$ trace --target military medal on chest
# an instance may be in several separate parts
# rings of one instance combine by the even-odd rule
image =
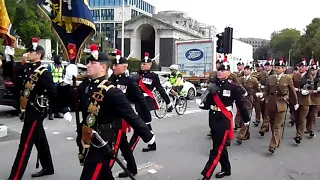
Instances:
[[[94,94],[92,96],[93,102],[91,102],[88,108],[88,112],[91,113],[87,116],[86,121],[86,122],[88,126],[89,127],[93,126],[96,122],[98,114],[99,114],[100,108],[99,102],[102,102],[104,97],[104,94],[103,96],[102,91],[98,91],[100,92],[94,92]]]

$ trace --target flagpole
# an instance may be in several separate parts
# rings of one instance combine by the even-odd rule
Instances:
[[[122,24],[121,28],[122,26],[121,33],[121,56],[124,57],[124,0],[122,0]]]

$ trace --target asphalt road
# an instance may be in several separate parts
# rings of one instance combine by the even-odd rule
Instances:
[[[139,172],[135,179],[142,180],[194,180],[200,177],[200,173],[208,158],[209,152],[212,146],[211,141],[206,135],[209,131],[207,118],[208,112],[199,110],[194,101],[190,102],[186,115],[178,116],[175,112],[163,119],[154,119],[153,123],[154,131],[156,135],[158,149],[154,152],[143,153],[141,150],[145,145],[142,141],[137,146],[135,153],[136,160],[139,165]],[[251,126],[251,139],[245,141],[239,146],[233,141],[229,151],[232,167],[232,176],[223,179],[236,180],[246,180],[250,179],[267,180],[320,180],[320,162],[317,157],[320,157],[320,142],[317,137],[311,139],[306,137],[299,146],[295,145],[293,138],[295,134],[295,128],[286,123],[284,138],[279,149],[278,148],[273,156],[267,152],[270,138],[270,133],[261,138],[258,132],[258,128]],[[71,124],[67,124],[61,119],[56,119],[52,121],[46,120],[44,123],[49,141],[55,167],[55,175],[38,179],[49,180],[78,180],[81,172],[77,157],[77,148],[75,142],[75,132],[74,120]],[[4,124],[9,127],[9,135],[4,138],[0,138],[0,180],[8,178],[17,149],[19,142],[19,133],[23,125],[17,117],[5,114],[10,108],[0,106],[0,123]],[[36,152],[34,148],[27,168],[23,180],[29,180],[32,173],[35,172]],[[115,165],[113,171],[115,176],[121,169]],[[216,172],[220,170],[220,166],[217,166]]]

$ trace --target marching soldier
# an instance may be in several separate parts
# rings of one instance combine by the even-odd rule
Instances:
[[[256,93],[260,92],[259,84],[257,79],[251,75],[252,71],[252,66],[248,65],[247,64],[244,68],[244,75],[240,80],[242,86],[246,89],[247,94],[248,95],[244,97],[245,102],[248,112],[250,119],[251,117],[254,104],[254,98]],[[250,137],[249,126],[244,125],[244,124],[240,111],[237,111],[236,118],[236,119],[240,119],[240,126],[241,128],[236,141],[239,145],[242,143],[242,140],[246,140],[251,138]]]
[[[90,147],[84,162],[84,167],[81,175],[80,180],[96,179],[102,180],[104,179],[113,180],[114,178],[111,171],[110,162],[113,157],[113,151],[108,150],[106,154],[106,148],[110,146],[101,143],[102,141],[109,142],[113,142],[114,132],[117,124],[123,119],[131,125],[136,132],[140,135],[143,140],[149,144],[154,144],[155,137],[143,121],[134,111],[122,91],[111,84],[107,79],[107,72],[109,68],[108,57],[102,53],[98,53],[98,55],[90,55],[88,59],[87,70],[87,78],[80,85],[78,89],[79,95],[79,104],[80,110],[84,119],[82,122],[82,134],[78,134],[85,147],[86,146],[90,145]],[[69,108],[64,108],[64,117],[66,121],[70,121],[72,118]],[[102,139],[97,137],[97,132]]]
[[[299,107],[296,93],[295,92],[292,79],[290,75],[284,74],[286,63],[285,65],[284,61],[282,57],[278,62],[275,63],[275,68],[276,74],[268,77],[266,85],[266,90],[264,94],[260,93],[257,93],[256,96],[261,97],[265,97],[266,105],[267,103],[266,110],[267,111],[271,129],[272,135],[268,151],[271,153],[274,153],[276,148],[280,146],[280,140],[282,136],[283,132],[286,115],[289,102],[293,104],[296,111]],[[290,100],[289,98],[290,95]]]
[[[299,65],[299,74],[294,74],[292,77],[295,89],[298,97],[299,103],[299,107],[298,112],[297,112],[295,117],[296,123],[296,127],[297,133],[296,131],[296,136],[294,139],[297,144],[301,144],[300,143],[303,137],[306,127],[306,122],[307,116],[310,110],[311,101],[310,92],[313,92],[313,81],[311,77],[311,70],[308,70],[306,60],[303,58]]]
[[[161,84],[158,75],[150,71],[152,64],[152,59],[149,58],[149,53],[145,53],[145,57],[141,61],[141,70],[139,73],[139,78],[138,83],[147,101],[148,105],[149,111],[159,108],[158,104],[154,96],[153,92],[152,92],[155,87],[168,106],[168,111],[171,112],[173,108],[173,106],[169,98]],[[129,142],[132,151],[134,150],[140,138],[139,137],[135,132]],[[152,145],[148,145],[147,147],[142,149],[143,152],[155,151],[156,149],[156,144],[155,141]],[[152,130],[151,123],[151,118],[150,120],[144,119],[148,127]]]
[[[209,73],[209,76],[207,82],[208,83],[212,82],[213,78],[216,77],[217,73],[217,71],[213,71]],[[218,69],[221,64],[221,62],[222,61],[218,60],[216,62],[216,69]]]
[[[237,70],[239,71],[232,73],[234,74],[239,78],[241,78],[243,76],[244,64],[243,62],[239,62],[237,64]],[[239,60],[241,61],[241,59]]]
[[[260,86],[261,89],[265,94],[267,82],[268,77],[275,74],[274,70],[273,69],[274,60],[271,59],[273,58],[269,58],[267,62],[265,64],[265,73],[260,73],[259,80],[261,85]],[[268,132],[270,127],[269,123],[269,119],[267,111],[266,111],[268,104],[266,103],[269,103],[265,100],[266,101],[261,101],[261,109],[263,113],[262,115],[263,117],[263,122],[261,127],[259,133],[261,136],[264,136],[265,132]]]
[[[314,137],[315,136],[316,120],[317,118],[320,105],[320,72],[318,69],[318,62],[314,62],[312,58],[310,69],[311,71],[311,78],[312,78],[314,82],[313,91],[310,95],[311,100],[311,104],[309,108],[309,112],[307,116],[306,129],[308,130],[304,133],[306,134],[309,134],[310,137]]]
[[[55,174],[49,146],[43,126],[43,119],[47,116],[48,100],[54,101],[57,96],[57,91],[52,79],[52,75],[48,71],[45,66],[41,66],[41,60],[45,54],[44,48],[33,42],[33,46],[28,49],[27,57],[30,62],[25,65],[25,69],[23,70],[24,74],[22,78],[22,94],[20,100],[20,106],[24,121],[18,151],[10,175],[9,180],[21,180],[24,173],[30,156],[34,143],[38,151],[37,168],[39,160],[43,169],[36,173],[32,174],[32,177],[38,177]]]
[[[261,105],[262,103],[261,99],[256,97],[255,95],[254,98],[254,106],[256,118],[255,117],[255,122],[253,123],[256,128],[259,124],[262,116],[262,114],[265,114],[262,111]],[[255,75],[259,83],[259,88],[261,88],[260,77],[264,75],[265,73],[265,71],[263,69],[263,65],[257,63],[256,66],[256,70]]]
[[[219,161],[221,165],[221,171],[216,174],[216,178],[220,178],[231,175],[231,167],[226,146],[226,142],[228,138],[233,138],[233,133],[232,106],[235,100],[240,110],[245,125],[249,125],[249,117],[247,109],[242,95],[240,91],[240,87],[232,82],[232,80],[228,79],[230,72],[230,66],[228,62],[224,60],[223,64],[219,67],[217,75],[218,79],[215,83],[208,87],[210,91],[203,103],[201,102],[197,102],[202,109],[209,110],[209,118],[212,137],[213,143],[213,148],[210,152],[209,159],[205,167],[201,173],[203,176],[202,180],[209,180]]]
[[[129,101],[135,104],[136,111],[137,111],[139,116],[146,122],[151,122],[151,115],[149,110],[148,112],[148,107],[145,98],[138,85],[133,78],[126,76],[126,71],[128,66],[128,62],[126,58],[120,56],[122,51],[117,50],[117,54],[115,59],[113,63],[113,73],[109,79],[113,85],[120,89],[126,96]],[[126,133],[127,127],[125,122],[123,120],[122,126],[117,133],[117,140],[115,146],[116,155],[119,147],[124,158],[127,163],[127,168],[133,175],[137,174],[137,166],[132,152],[128,143]],[[123,178],[128,176],[127,172],[123,171],[124,172],[119,173],[118,177]],[[115,163],[112,161],[112,165]]]

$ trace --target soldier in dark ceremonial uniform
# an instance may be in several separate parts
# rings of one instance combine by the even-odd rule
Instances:
[[[168,106],[168,111],[172,111],[173,107],[168,96],[165,91],[160,82],[160,80],[157,74],[150,71],[152,64],[152,59],[149,58],[149,54],[145,52],[145,57],[141,61],[141,70],[139,73],[138,83],[146,99],[148,105],[149,111],[159,108],[153,93],[153,89],[156,88],[156,89],[164,100]],[[134,133],[129,143],[132,151],[134,150],[140,138],[139,137],[136,133]],[[145,148],[142,149],[143,152],[154,151],[156,150],[156,143],[149,145]],[[145,118],[144,117],[145,122],[152,131],[151,123],[151,119]],[[141,111],[144,111],[143,107],[138,107],[143,109]]]
[[[128,66],[128,62],[126,58],[120,56],[121,53],[118,49],[116,59],[112,62],[113,66],[113,73],[109,79],[110,82],[124,93],[129,101],[134,104],[139,116],[146,122],[151,122],[151,115],[148,109],[147,103],[143,94],[141,91],[139,86],[135,80],[125,74]],[[126,160],[128,169],[133,175],[137,174],[137,166],[133,155],[133,151],[129,148],[132,148],[129,146],[126,134],[127,127],[125,121],[123,121],[122,128],[120,126],[118,129],[115,147],[115,153],[117,153],[119,147],[125,160]],[[124,171],[117,175],[121,178],[128,177],[128,173]]]
[[[207,96],[203,103],[199,103],[200,108],[207,110],[209,110],[209,123],[210,125],[213,143],[213,148],[210,152],[209,159],[205,167],[201,173],[203,176],[202,180],[209,180],[217,165],[219,161],[221,165],[221,171],[216,174],[216,178],[220,178],[231,175],[231,165],[228,157],[228,153],[226,147],[226,142],[228,138],[233,138],[234,134],[233,133],[232,106],[235,100],[237,106],[239,107],[240,112],[243,117],[243,121],[245,125],[249,125],[249,116],[239,84],[234,84],[232,80],[228,79],[230,74],[230,66],[228,62],[224,60],[223,64],[219,67],[217,77],[218,79],[215,83],[208,87],[210,93]]]
[[[54,101],[57,96],[57,91],[52,79],[51,73],[47,71],[46,67],[41,65],[41,59],[45,56],[45,51],[43,47],[35,44],[27,50],[28,52],[27,56],[30,63],[25,64],[21,74],[22,84],[17,86],[22,87],[20,102],[20,107],[24,124],[22,129],[20,141],[18,150],[11,172],[9,179],[16,180],[21,180],[24,173],[32,150],[33,145],[35,145],[38,151],[37,160],[39,160],[43,169],[39,172],[32,174],[32,177],[41,177],[41,176],[54,174],[54,169],[49,146],[43,126],[43,119],[47,116],[48,100]],[[38,167],[38,161],[37,162]]]
[[[109,68],[107,56],[101,53],[97,55],[90,55],[88,59],[87,72],[87,78],[80,85],[78,89],[79,99],[79,107],[82,112],[83,121],[82,122],[82,134],[78,134],[77,140],[81,140],[84,145],[89,145],[90,147],[84,162],[84,167],[80,179],[81,180],[95,179],[96,180],[113,180],[114,178],[112,174],[110,165],[113,154],[106,150],[106,147],[99,147],[100,141],[93,134],[95,130],[105,142],[109,142],[110,145],[114,139],[114,132],[118,124],[121,124],[122,119],[129,123],[129,124],[141,137],[145,142],[153,144],[155,139],[154,135],[140,117],[135,113],[126,97],[120,89],[115,87],[112,83],[107,80],[107,72]],[[70,108],[66,108],[63,110],[66,121],[70,121]]]

